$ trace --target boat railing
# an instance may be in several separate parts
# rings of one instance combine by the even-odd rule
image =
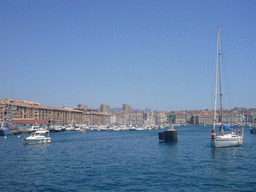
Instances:
[[[223,135],[230,134],[238,136],[242,136],[243,134],[243,128],[235,129],[230,128],[232,129],[225,131],[220,132],[222,131],[217,131],[216,133],[216,137],[217,136]]]

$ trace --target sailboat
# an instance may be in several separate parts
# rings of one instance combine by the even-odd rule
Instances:
[[[221,50],[220,31],[220,27],[218,27],[217,49],[217,53],[216,72],[215,91],[214,110],[214,115],[213,128],[210,135],[211,137],[211,146],[215,148],[239,146],[243,144],[243,127],[240,129],[236,129],[232,128],[229,126],[225,126],[222,121],[223,117],[222,110],[222,100],[223,92],[222,94],[221,69]],[[220,109],[220,131],[217,133],[215,129],[217,122],[216,106],[217,100],[218,78],[218,77],[218,72],[219,74],[219,83]]]

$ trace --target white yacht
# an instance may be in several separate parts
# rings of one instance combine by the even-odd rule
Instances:
[[[24,138],[27,143],[30,144],[40,144],[49,143],[51,142],[51,138],[49,136],[49,131],[47,130],[40,130],[38,131],[32,132],[30,136]],[[48,136],[45,136],[46,133],[48,133]]]
[[[222,110],[222,100],[223,92],[222,94],[221,74],[221,54],[220,33],[220,29],[218,26],[217,55],[216,71],[215,92],[214,113],[214,117],[213,128],[210,134],[211,138],[211,146],[216,148],[223,147],[227,147],[238,146],[243,144],[243,127],[240,129],[236,129],[232,128],[229,126],[225,126],[222,121],[223,117]],[[218,70],[219,72],[219,85],[220,91],[219,89],[220,101],[220,131],[219,133],[215,131],[215,128],[217,121],[216,107],[217,101],[217,95],[218,75]]]
[[[141,127],[137,127],[136,130],[137,131],[141,131],[146,130],[142,125]]]
[[[49,129],[50,132],[62,132],[63,130],[61,126],[51,126]]]
[[[44,129],[39,127],[40,126],[31,126],[31,128],[27,130],[29,131],[27,132],[31,132],[29,133],[41,130],[45,130]]]

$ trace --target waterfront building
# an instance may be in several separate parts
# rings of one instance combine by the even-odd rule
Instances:
[[[105,113],[95,112],[92,112],[88,113],[89,118],[89,122],[85,124],[95,125],[96,124],[110,124],[111,120],[111,115],[103,114]]]
[[[200,114],[196,116],[196,118],[195,116],[196,120],[195,124],[200,125],[211,125],[213,124],[214,116],[213,114]]]
[[[107,104],[101,104],[100,107],[100,112],[106,113],[110,113],[110,106]]]
[[[144,122],[143,118],[143,114],[140,112],[131,112],[121,111],[116,114],[116,123],[119,124],[127,125],[131,124],[136,125],[142,125]]]
[[[184,114],[175,114],[174,117],[174,123],[177,124],[185,124],[186,122],[186,115]]]
[[[141,112],[134,112],[133,115],[134,113],[133,124],[140,125],[144,124],[143,115],[143,113]]]
[[[123,104],[123,111],[127,111],[130,112],[131,110],[131,105],[125,104]]]
[[[190,120],[190,124],[195,125],[196,123],[196,116],[198,115],[194,114],[196,115],[192,115]]]
[[[247,123],[254,124],[256,124],[256,112],[254,113],[247,114],[246,120],[247,118]]]
[[[110,124],[116,124],[117,123],[116,116],[117,115],[111,115],[110,118]]]
[[[224,124],[242,124],[244,121],[243,116],[238,114],[233,114],[235,115],[229,114],[223,114],[222,121]],[[221,117],[219,116],[218,118],[220,119]]]
[[[55,124],[60,125],[64,125],[73,123],[82,124],[86,123],[87,124],[99,124],[97,123],[105,124],[110,123],[110,118],[108,115],[97,112],[97,110],[89,109],[85,110],[85,106],[81,106],[75,109],[67,108],[48,107],[42,106],[38,103],[30,101],[19,100],[15,99],[8,98],[0,100],[0,118],[2,121],[4,117],[10,119],[10,120],[23,119],[46,120],[46,119],[51,121]]]
[[[159,125],[168,123],[168,118],[166,117],[168,117],[166,113],[164,112],[159,112],[155,113],[157,115],[155,116],[156,120],[155,124]]]
[[[117,119],[119,124],[127,125],[132,123],[131,113],[126,111],[120,111],[118,114],[118,119]]]
[[[14,126],[21,129],[19,130],[24,130],[28,129],[32,126],[39,126],[41,128],[45,128],[45,129],[49,128],[50,124],[51,126],[51,121],[48,119],[41,120],[29,119],[15,119],[17,120],[12,120],[13,125],[16,125]]]
[[[156,120],[155,120],[153,111],[151,109],[151,112],[147,113],[144,112],[144,117],[146,117],[145,121],[144,122],[145,125],[152,125],[156,123]]]
[[[191,115],[190,114],[186,114],[185,116],[185,120],[186,124],[191,124]]]

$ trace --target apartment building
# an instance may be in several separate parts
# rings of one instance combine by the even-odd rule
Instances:
[[[107,104],[101,104],[100,107],[100,112],[106,113],[110,113],[110,106]]]
[[[131,112],[121,111],[116,114],[116,122],[117,124],[130,125],[128,124],[139,125],[144,124],[143,116],[142,112]]]
[[[175,114],[174,117],[174,123],[179,124],[185,124],[186,122],[186,115],[184,114]]]
[[[108,115],[104,113],[96,112],[89,112],[91,113],[87,113],[88,117],[89,117],[89,121],[85,123],[88,124],[92,125],[97,124],[110,124],[111,122],[111,115]]]
[[[214,120],[214,115],[212,114],[200,114],[196,116],[195,119],[195,124],[200,125],[212,125]]]
[[[105,124],[110,123],[110,117],[105,114],[97,112],[97,110],[91,110],[92,112],[85,111],[85,108],[81,106],[75,109],[67,108],[48,107],[42,106],[38,103],[30,101],[25,101],[14,99],[9,98],[0,100],[0,119],[7,118],[11,120],[26,119],[30,119],[41,120],[45,119],[49,120],[55,124],[64,125],[73,123],[82,124]]]
[[[155,124],[159,125],[168,123],[168,117],[167,119],[168,115],[164,112],[157,112],[155,117],[156,119],[156,120]]]
[[[125,104],[123,104],[123,111],[127,111],[130,112],[131,110],[131,105]]]

